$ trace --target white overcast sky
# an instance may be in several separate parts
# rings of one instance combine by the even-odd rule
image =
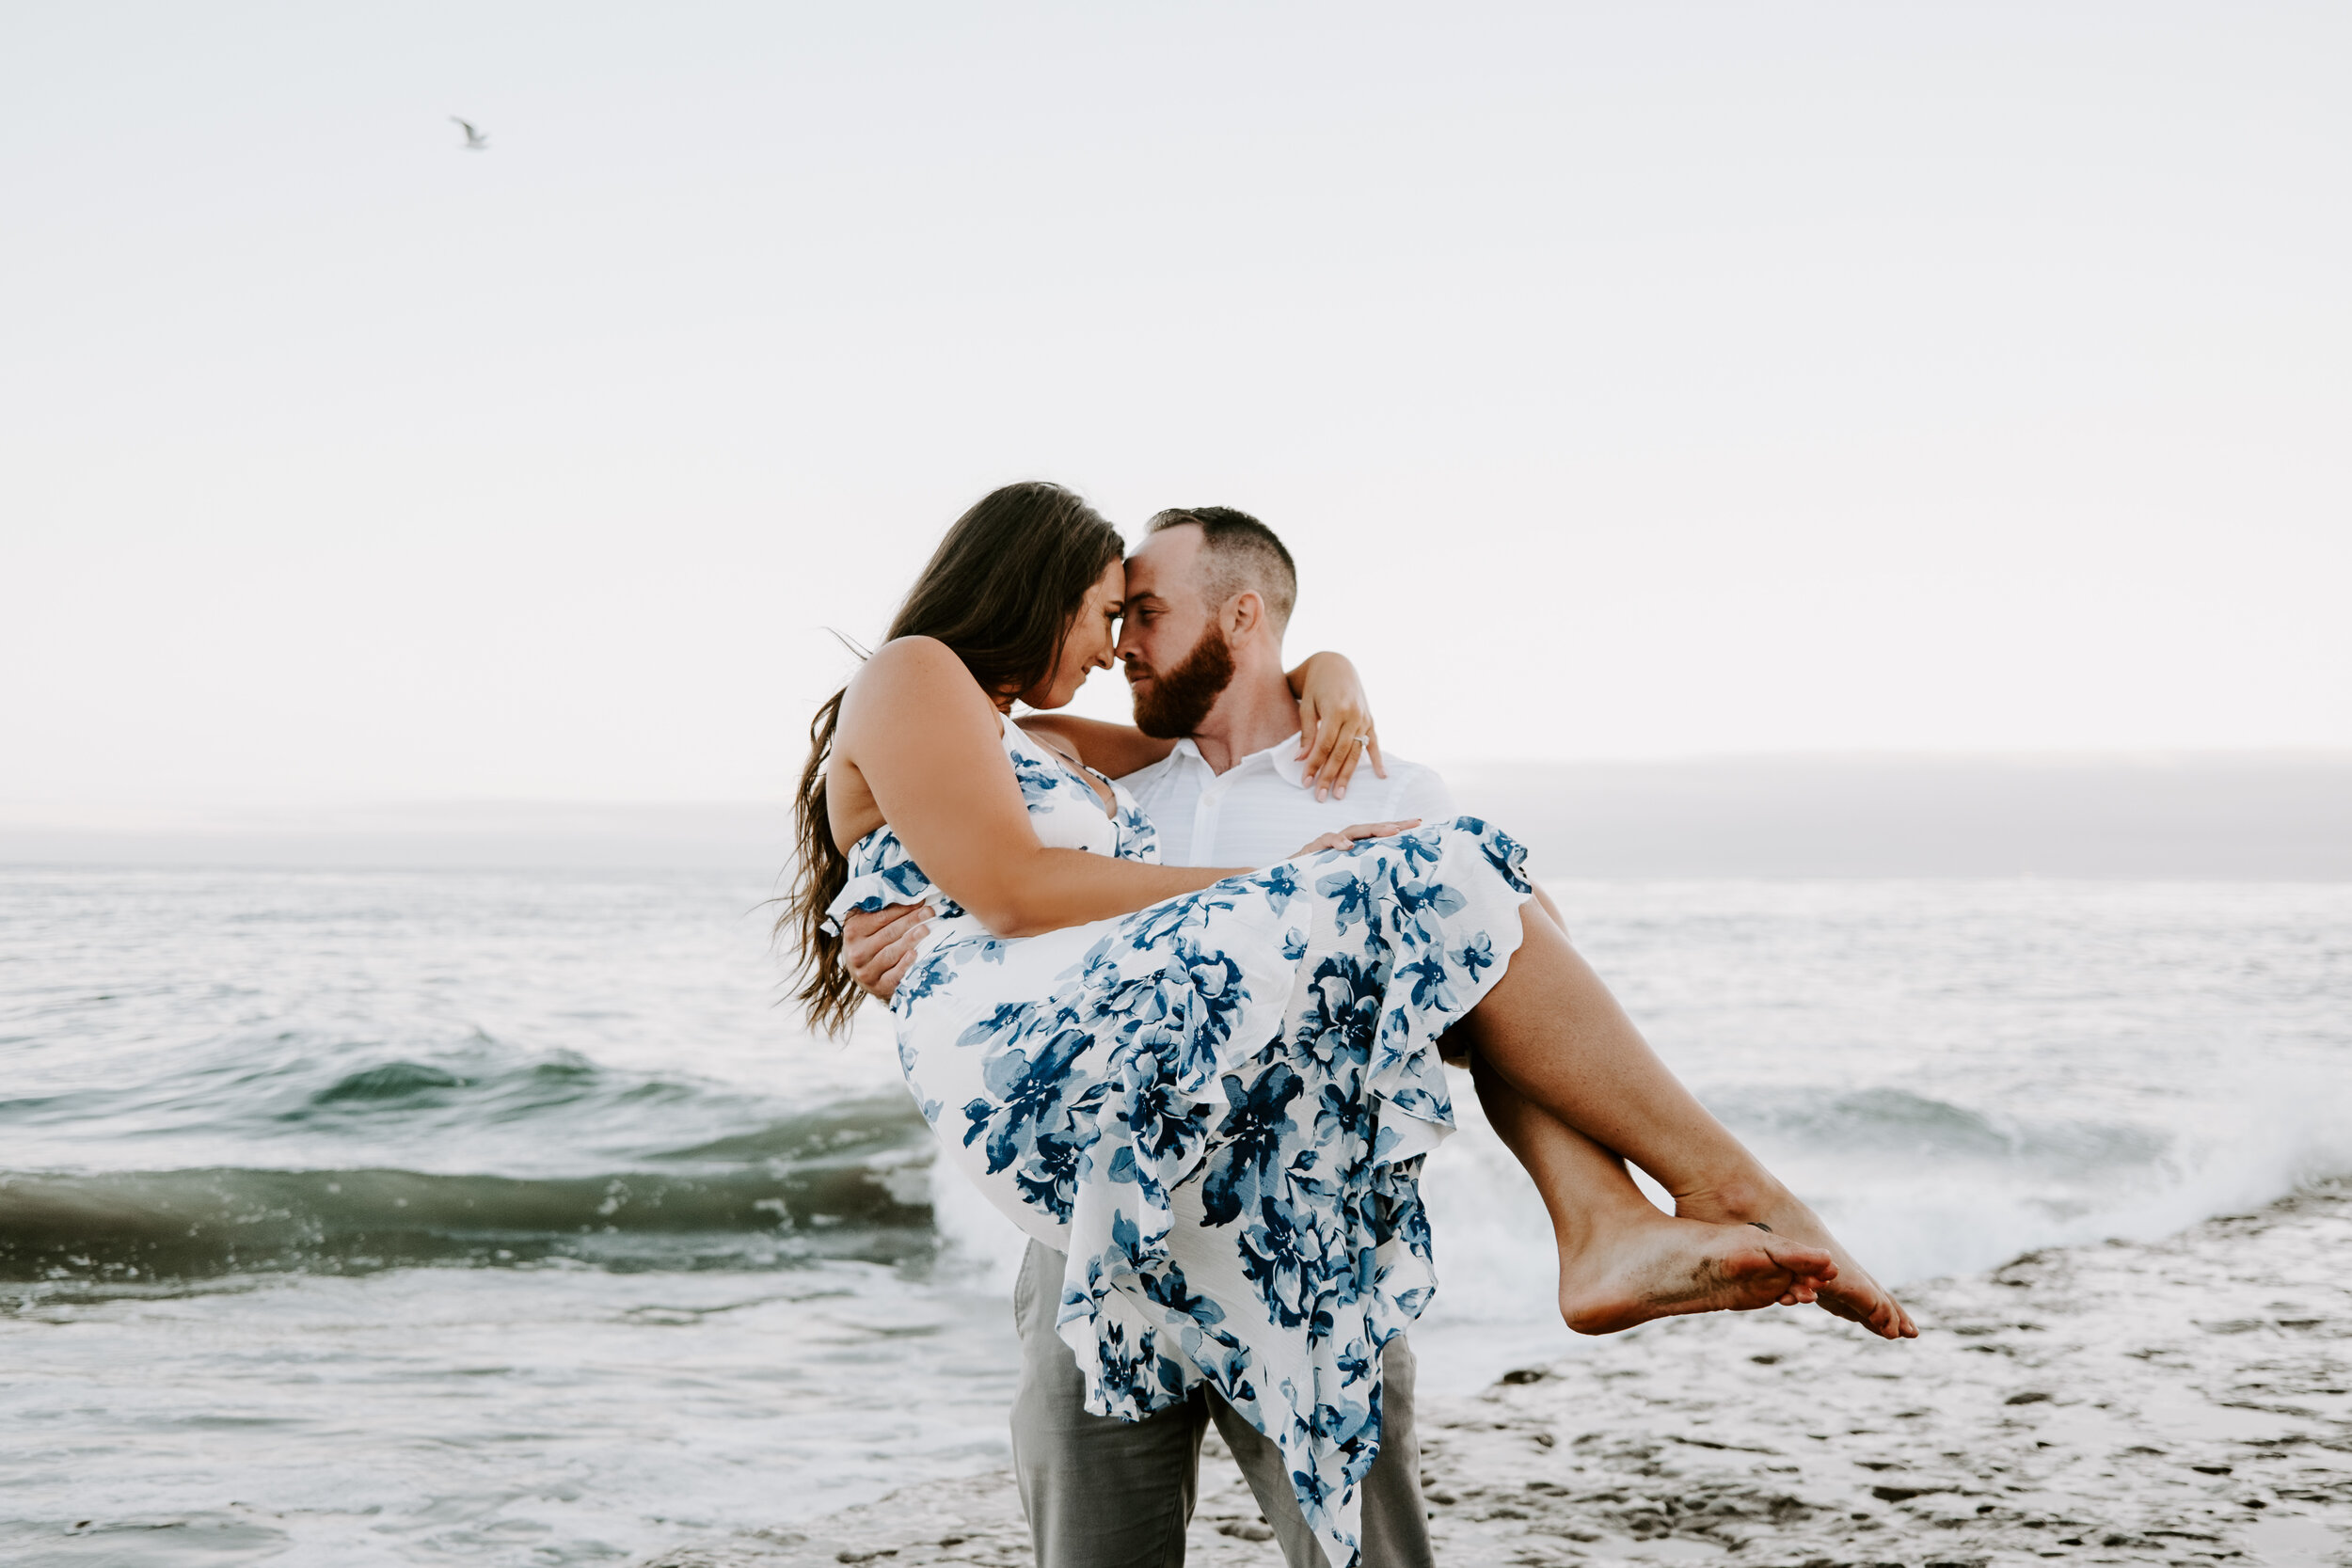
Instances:
[[[1338,645],[1365,669],[1391,746],[1426,758],[1642,756],[1819,749],[2064,750],[2352,746],[2352,7],[2246,4],[1772,5],[15,5],[0,24],[0,800],[66,802],[772,797],[800,760],[808,707],[847,668],[823,627],[871,638],[941,528],[992,483],[1036,475],[1075,484],[1130,531],[1163,504],[1232,503],[1279,529],[1304,566],[1293,651]],[[453,113],[487,130],[489,152],[463,153]],[[1121,712],[1124,688],[1098,677],[1087,706]]]

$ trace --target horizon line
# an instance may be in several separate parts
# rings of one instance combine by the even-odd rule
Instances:
[[[789,805],[789,787],[781,784],[772,794],[579,797],[535,794],[318,795],[308,797],[153,797],[99,800],[32,797],[0,800],[0,831],[13,834],[59,832],[113,836],[251,834],[467,832],[468,825],[448,819],[471,814],[510,819],[521,813],[544,818],[659,813],[680,816],[782,813]],[[1816,768],[1830,772],[1990,770],[2023,774],[2100,772],[2144,777],[2352,771],[2352,746],[2060,750],[1824,749],[1572,758],[1500,756],[1458,757],[1429,764],[1443,772],[1489,781],[1501,773],[1599,776],[1659,772],[1765,774]],[[409,817],[405,825],[380,818]],[[489,822],[471,829],[497,831]]]

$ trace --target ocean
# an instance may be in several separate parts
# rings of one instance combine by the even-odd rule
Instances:
[[[780,1000],[763,878],[729,871],[281,870],[114,866],[0,871],[0,1560],[23,1565],[628,1563],[701,1532],[788,1525],[916,1482],[1001,1466],[1015,1354],[1006,1296],[1018,1239],[976,1196],[937,1180],[876,1014],[843,1043],[810,1038]],[[2352,1166],[2352,883],[2022,879],[1557,880],[1572,932],[1669,1062],[1891,1282],[1973,1274],[2048,1244],[2158,1236]],[[1610,1353],[1558,1325],[1542,1213],[1457,1077],[1463,1132],[1433,1156],[1427,1180],[1443,1285],[1416,1338],[1432,1392],[1470,1392],[1518,1363]]]

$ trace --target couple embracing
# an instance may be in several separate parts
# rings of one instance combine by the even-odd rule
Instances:
[[[1041,1568],[1180,1564],[1202,1430],[1213,1418],[1238,1457],[1292,1568],[1381,1568],[1431,1561],[1411,1425],[1411,1359],[1403,1337],[1438,1286],[1418,1179],[1423,1158],[1453,1128],[1445,1060],[1466,1064],[1493,1126],[1534,1178],[1554,1226],[1564,1318],[1593,1334],[1675,1313],[1815,1303],[1889,1338],[1915,1332],[1903,1310],[1662,1066],[1573,946],[1506,832],[1453,810],[1427,768],[1383,767],[1352,666],[1321,654],[1286,675],[1279,642],[1297,591],[1292,558],[1263,524],[1222,507],[1161,513],[1132,560],[1114,527],[1063,487],[1026,483],[993,491],[952,525],[873,656],[818,715],[798,801],[800,867],[784,923],[799,942],[811,1021],[839,1029],[867,990],[889,998],[904,1078],[948,1160],[1031,1239],[1015,1298],[1025,1359],[1014,1413],[1015,1464]],[[1115,657],[1127,665],[1138,728],[1051,716]],[[1675,1196],[1670,1217],[1633,1185],[1629,1160]]]

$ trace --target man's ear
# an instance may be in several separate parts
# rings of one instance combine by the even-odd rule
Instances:
[[[1233,597],[1226,607],[1223,617],[1225,633],[1229,641],[1238,641],[1263,628],[1265,624],[1265,606],[1262,595],[1256,590],[1244,590]]]

